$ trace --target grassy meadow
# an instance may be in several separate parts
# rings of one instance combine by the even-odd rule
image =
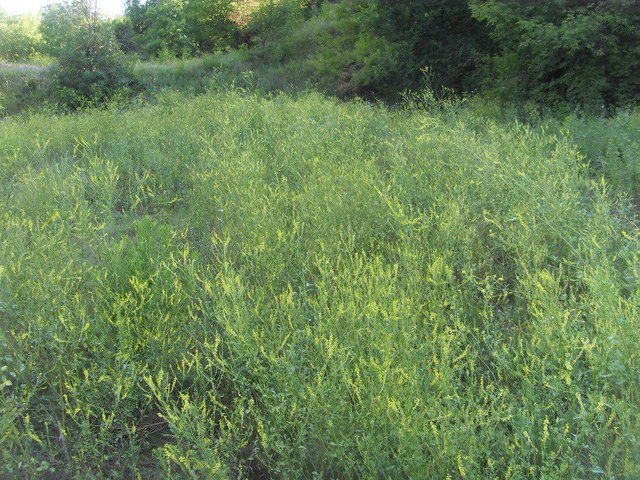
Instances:
[[[640,186],[636,110],[603,120],[574,119],[540,126],[493,122],[473,109],[452,105],[437,109],[387,108],[359,101],[342,103],[316,93],[269,95],[222,87],[197,96],[165,91],[151,104],[122,110],[115,107],[69,115],[36,114],[0,121],[0,478],[248,478],[631,479],[640,477],[640,351],[640,236],[635,205]],[[140,65],[138,75],[167,75],[153,66]]]

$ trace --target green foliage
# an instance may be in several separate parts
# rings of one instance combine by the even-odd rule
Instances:
[[[25,110],[34,109],[42,109],[48,98],[49,92],[46,68],[33,65],[15,64],[7,64],[5,65],[0,65],[0,118],[10,115],[13,115]]]
[[[437,91],[466,94],[484,91],[505,104],[534,105],[547,112],[611,114],[617,107],[635,104],[640,97],[637,79],[640,74],[640,10],[634,0],[527,2],[516,0],[454,0],[446,2],[439,0],[343,0],[339,1],[253,0],[236,4],[228,0],[157,0],[145,2],[130,0],[127,4],[127,20],[117,24],[120,43],[130,52],[145,50],[147,54],[168,60],[246,43],[250,46],[253,63],[268,76],[266,82],[280,87],[313,85],[343,98],[368,97],[396,101],[406,89],[419,90],[424,86],[424,71],[429,71],[428,87]]]
[[[390,110],[360,102],[342,103],[315,95],[263,97],[240,90],[189,97],[173,93],[160,96],[156,105],[127,111],[99,110],[66,116],[39,115],[0,123],[0,317],[2,349],[0,372],[1,477],[156,478],[633,478],[640,474],[638,452],[640,292],[640,230],[604,180],[595,180],[576,147],[564,137],[513,124],[502,127],[463,109],[441,107],[425,96],[420,104],[439,108]],[[605,125],[637,124],[638,112],[629,112]]]
[[[380,5],[381,14],[378,28],[385,32],[388,37],[406,44],[405,58],[408,86],[414,86],[420,82],[420,72],[427,67],[432,73],[431,87],[435,88],[444,87],[458,91],[473,91],[479,87],[480,73],[478,72],[479,56],[492,52],[494,47],[484,26],[472,17],[467,0],[452,0],[444,2],[440,0],[397,1],[381,0]]]
[[[141,46],[132,21],[130,18],[125,16],[116,18],[113,22],[113,28],[115,37],[122,52],[126,54],[131,53],[135,54],[141,50]]]
[[[140,83],[148,94],[158,93],[168,89],[195,94],[200,94],[210,89],[216,89],[224,85],[234,84],[239,87],[251,87],[251,73],[241,68],[248,63],[248,53],[240,49],[227,53],[218,52],[213,54],[206,54],[196,58],[138,62],[133,66],[133,71],[136,81]]]
[[[357,1],[325,2],[299,2],[286,0],[278,2],[265,2],[255,14],[249,28],[256,40],[258,61],[287,62],[302,58],[307,62],[307,74],[303,68],[300,73],[315,76],[326,89],[343,97],[359,95],[395,96],[403,89],[420,87],[423,79],[421,72],[427,67],[432,73],[431,88],[445,87],[459,90],[472,88],[478,84],[473,76],[475,69],[475,52],[486,39],[481,24],[473,20],[464,0],[444,3],[432,0],[417,2]]]
[[[287,62],[302,58],[306,63],[306,68],[300,69],[300,74],[315,77],[325,89],[342,97],[364,96],[395,97],[404,89],[421,87],[423,79],[422,71],[427,69],[431,72],[430,87],[452,89],[459,91],[472,89],[478,86],[476,56],[490,48],[490,42],[481,24],[472,18],[466,0],[443,3],[435,0],[391,2],[383,1],[300,2],[286,0],[278,2],[264,2],[262,8],[255,14],[249,27],[255,39],[258,61]]]
[[[12,62],[25,61],[37,53],[41,43],[41,37],[38,28],[38,18],[28,15],[16,17],[12,17],[5,15],[0,9],[0,60],[4,60]]]
[[[599,113],[633,101],[637,102],[640,97],[640,87],[637,80],[640,73],[640,8],[635,0],[609,0],[598,2],[523,2],[508,0],[471,2],[474,16],[491,26],[491,35],[501,52],[489,61],[492,68],[490,87],[503,99],[524,101],[531,100],[550,109],[563,105],[585,111]]]
[[[319,45],[317,53],[311,61],[321,75],[332,77],[339,95],[348,97],[353,95],[370,93],[387,94],[397,90],[402,86],[408,71],[404,62],[407,45],[402,42],[394,42],[385,37],[379,26],[382,17],[379,5],[375,2],[343,2],[336,4],[326,4],[318,20],[325,27],[317,35]]]
[[[75,38],[76,44],[70,44],[58,57],[59,62],[53,73],[55,94],[62,108],[75,109],[92,105],[98,105],[107,102],[117,94],[134,87],[131,74],[122,53],[118,49],[109,29],[99,25],[94,32],[94,52],[89,51],[89,35],[84,31]]]
[[[136,0],[132,0],[127,3],[127,16],[131,21],[133,30],[140,36],[140,40],[144,45],[146,53],[157,56],[164,50],[170,52],[173,57],[187,57],[196,53],[206,52],[232,44],[237,33],[235,24],[229,19],[234,4],[229,0],[161,0],[149,2],[142,4]]]
[[[230,20],[230,16],[233,6],[233,2],[229,0],[189,0],[185,13],[185,17],[194,46],[194,51],[199,52],[207,52],[225,47],[233,43],[236,32],[236,25]]]
[[[149,26],[144,35],[147,52],[155,55],[163,49],[167,49],[175,56],[188,56],[192,51],[195,45],[194,39],[189,37],[188,27],[184,10],[187,3],[183,0],[167,0],[161,1],[149,8],[146,12],[148,18]]]
[[[360,96],[393,97],[407,88],[416,89],[422,86],[422,70],[430,71],[430,88],[467,93],[484,89],[505,103],[535,104],[549,111],[610,113],[617,107],[637,102],[640,94],[637,79],[640,74],[640,10],[634,0],[609,0],[598,2],[525,2],[517,0],[456,0],[444,2],[440,0],[300,2],[294,0],[264,1],[249,26],[257,62],[289,64],[293,73],[319,82],[325,90],[346,97]]]
[[[41,25],[42,32],[51,53],[57,56],[57,64],[52,73],[54,93],[58,104],[64,109],[72,110],[87,106],[104,104],[115,96],[125,94],[134,87],[130,69],[116,39],[113,24],[100,19],[85,0],[72,0],[65,3],[53,4],[45,11]]]
[[[89,16],[90,10],[89,6],[85,0],[70,0],[48,4],[43,10],[39,27],[44,42],[43,51],[56,58],[69,49],[86,28],[86,23]]]
[[[577,117],[573,115],[566,119],[563,126],[571,141],[575,142],[590,161],[592,166],[597,173],[604,175],[619,192],[631,196],[634,200],[636,205],[640,208],[640,142],[638,142],[638,133],[640,129],[640,114],[637,110],[619,111],[616,116],[609,118],[587,117]]]

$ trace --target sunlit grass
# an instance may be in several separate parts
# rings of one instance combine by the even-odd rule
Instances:
[[[609,184],[589,171],[584,155],[568,140],[519,125],[500,126],[464,110],[453,112],[390,111],[361,102],[344,104],[315,94],[269,97],[231,91],[191,97],[175,93],[160,95],[156,105],[123,112],[114,109],[59,117],[38,114],[26,120],[0,123],[0,322],[3,328],[0,433],[3,476],[237,478],[632,478],[638,474],[640,239],[629,209],[615,197]]]

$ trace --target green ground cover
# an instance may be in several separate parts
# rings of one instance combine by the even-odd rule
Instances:
[[[156,104],[121,110],[113,108],[63,116],[40,114],[0,122],[0,324],[2,328],[0,395],[1,477],[178,478],[633,478],[639,475],[639,399],[640,239],[632,201],[638,190],[637,141],[625,132],[639,121],[633,110],[600,123],[574,118],[554,128],[492,123],[470,109],[452,107],[427,112],[416,109],[391,110],[361,102],[341,103],[314,93],[272,96],[222,88],[196,97],[175,93],[159,94]]]

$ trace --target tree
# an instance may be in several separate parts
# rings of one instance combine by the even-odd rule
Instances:
[[[379,0],[379,18],[376,24],[376,30],[382,32],[389,40],[406,45],[404,57],[404,68],[408,73],[408,83],[414,85],[421,80],[421,73],[425,68],[429,69],[435,87],[444,86],[458,91],[471,90],[478,86],[478,69],[481,56],[486,52],[490,52],[493,46],[485,25],[473,18],[467,0]]]
[[[563,103],[588,111],[600,111],[640,99],[640,4],[633,0],[604,0],[597,2],[581,0],[538,2],[527,2],[519,0],[500,0],[486,1],[472,0],[471,6],[474,17],[483,22],[490,28],[490,34],[500,51],[489,59],[490,76],[495,82],[494,91],[505,100],[532,101],[554,107]]]
[[[229,19],[233,9],[232,1],[226,0],[190,0],[185,7],[185,16],[187,27],[187,34],[192,40],[196,51],[201,52],[210,51],[216,48],[229,45],[232,43],[237,33],[237,26]]]
[[[53,74],[57,97],[64,107],[74,109],[87,105],[104,103],[110,99],[120,90],[130,88],[133,84],[132,77],[115,37],[112,24],[101,19],[98,14],[95,3],[91,4],[89,0],[72,0],[67,2],[50,7],[45,13],[46,21],[43,34],[48,43],[60,39],[58,45],[50,50],[56,54],[58,62]],[[62,41],[60,37],[62,28],[67,28],[67,34]]]
[[[234,43],[237,33],[237,26],[229,19],[233,8],[233,0],[149,0],[143,4],[138,0],[127,0],[125,15],[131,22],[134,31],[139,35],[147,53],[155,55],[162,51],[167,51],[176,56],[183,56],[210,51],[216,48],[224,47]]]
[[[82,30],[86,28],[86,23],[89,17],[89,12],[90,8],[88,2],[84,0],[69,0],[65,2],[53,3],[45,7],[42,14],[39,28],[44,42],[44,50],[50,55],[57,57],[62,52],[66,50],[71,42],[79,35]]]
[[[324,3],[319,14],[331,28],[320,33],[316,65],[322,73],[339,75],[338,90],[361,94],[369,92],[386,95],[411,87],[419,87],[424,80],[422,72],[427,68],[431,74],[429,80],[434,88],[443,87],[459,91],[472,89],[478,86],[478,66],[482,53],[493,48],[485,26],[473,18],[466,0],[373,0],[351,0],[337,3]]]
[[[126,54],[140,52],[141,48],[139,37],[136,33],[133,23],[130,18],[125,16],[123,17],[119,17],[113,20],[113,28],[115,37],[121,50]]]
[[[38,28],[38,18],[28,15],[11,17],[0,11],[0,58],[10,61],[22,61],[26,60],[38,51],[41,45],[42,38]]]

